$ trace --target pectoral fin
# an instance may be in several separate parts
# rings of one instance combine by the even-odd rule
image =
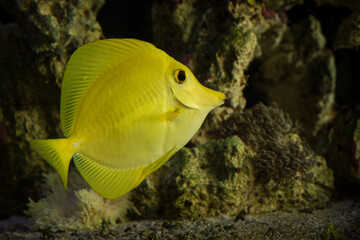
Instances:
[[[170,109],[170,111],[166,112],[164,117],[166,120],[167,121],[172,121],[180,115],[182,111],[182,108],[178,107],[173,107],[175,108]]]
[[[170,108],[169,111],[166,112],[162,114],[156,115],[152,115],[150,118],[151,120],[156,121],[163,121],[167,122],[172,121],[178,117],[181,113],[182,112],[182,108],[180,107],[172,107],[174,108]]]

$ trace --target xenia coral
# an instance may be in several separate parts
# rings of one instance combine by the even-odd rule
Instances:
[[[76,170],[69,172],[69,183],[66,191],[58,174],[54,172],[48,174],[44,174],[45,181],[44,190],[45,197],[36,202],[30,199],[28,205],[29,209],[24,212],[30,216],[29,223],[29,227],[33,229],[50,229],[51,231],[86,230],[96,229],[101,227],[103,223],[114,224],[119,220],[124,221],[125,214],[129,208],[133,207],[132,203],[128,200],[127,194],[119,198],[110,200],[104,198],[91,189],[78,173]]]
[[[299,134],[299,127],[292,122],[288,114],[284,114],[282,110],[271,106],[268,107],[261,103],[250,109],[243,112],[245,113],[235,112],[222,124],[224,129],[223,133],[225,136],[236,135],[240,137],[245,143],[255,154],[253,163],[257,180],[267,183],[271,179],[279,183],[289,178],[296,176],[299,171],[305,180],[310,175],[309,170],[315,162],[313,152],[305,142],[301,141]]]

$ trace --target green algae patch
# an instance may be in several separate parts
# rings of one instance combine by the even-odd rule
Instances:
[[[224,44],[240,45],[244,45],[248,40],[250,32],[250,30],[245,30],[244,27],[238,27],[237,25],[233,25],[229,27],[228,33],[225,37],[225,41]]]
[[[309,170],[312,174],[306,181],[302,181],[302,173],[298,172],[295,176],[280,184],[272,180],[264,184],[257,181],[255,168],[253,162],[257,154],[249,149],[239,137],[234,136],[223,139],[215,140],[197,147],[182,149],[161,169],[147,178],[133,193],[134,204],[145,219],[160,216],[172,219],[198,219],[212,217],[235,217],[244,210],[248,213],[261,213],[282,210],[286,211],[318,208],[326,205],[330,199],[333,181],[331,171],[327,168],[325,159],[315,156],[315,163]],[[144,196],[146,192],[151,198]]]

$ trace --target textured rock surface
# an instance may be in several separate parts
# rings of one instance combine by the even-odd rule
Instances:
[[[343,20],[337,31],[336,37],[333,46],[335,50],[346,48],[352,48],[356,47],[360,45],[360,17],[359,13],[360,9],[360,2],[357,0],[315,0],[316,3],[321,6],[326,4],[331,5],[338,7],[342,7],[347,8],[353,13]]]
[[[263,183],[256,178],[256,167],[252,164],[257,155],[245,146],[245,144],[236,136],[222,140],[215,140],[195,148],[183,148],[162,168],[148,177],[133,193],[134,204],[144,218],[153,218],[159,216],[170,218],[196,219],[210,217],[234,217],[244,211],[251,213],[271,212],[275,210],[304,209],[311,209],[325,206],[329,202],[333,183],[332,172],[327,167],[324,158],[316,157],[315,164],[308,170],[313,174],[305,181],[301,181],[302,173],[298,172],[296,176],[287,179],[286,183],[280,184],[273,180]],[[285,166],[278,166],[278,168],[284,167],[285,172]]]
[[[16,21],[24,36],[27,46],[35,53],[37,58],[45,64],[42,66],[38,66],[44,75],[50,79],[55,77],[56,82],[59,83],[63,73],[66,62],[70,54],[77,48],[87,42],[91,42],[99,39],[102,34],[100,25],[96,21],[96,14],[104,3],[104,0],[95,0],[87,1],[83,0],[69,1],[62,0],[58,1],[54,0],[48,1],[35,0],[25,1],[24,0],[10,1],[2,0],[1,4],[15,17]]]
[[[0,153],[1,157],[0,206],[0,215],[21,211],[24,207],[27,197],[36,197],[40,187],[40,173],[49,169],[43,160],[29,149],[29,141],[34,138],[41,138],[61,136],[59,125],[59,108],[60,80],[64,70],[65,64],[71,53],[82,44],[99,39],[102,35],[100,26],[96,21],[96,14],[104,2],[103,0],[81,1],[8,1],[4,0],[0,2],[15,19],[14,23],[0,25],[0,45],[3,46],[0,55],[0,77],[1,81],[0,96]]]
[[[273,28],[270,33],[264,33],[261,43],[263,53],[259,66],[259,74],[256,74],[252,80],[255,87],[265,102],[276,104],[291,116],[295,120],[300,121],[304,129],[304,133],[308,136],[315,135],[322,126],[330,121],[333,117],[333,108],[335,97],[335,90],[336,70],[334,57],[331,52],[325,49],[326,40],[322,34],[320,23],[314,17],[310,16],[309,18],[297,24],[287,28],[281,37],[278,32],[275,36],[271,32],[275,30]]]
[[[336,49],[351,48],[355,48],[359,46],[360,46],[360,13],[359,15],[360,8],[360,4],[358,8],[358,9],[353,12],[350,17],[349,17],[343,21],[338,30],[334,44],[334,48]]]
[[[342,193],[344,189],[341,187],[345,182],[345,186],[351,183],[357,184],[357,188],[360,183],[360,167],[359,144],[360,134],[359,136],[360,129],[359,125],[360,113],[359,109],[349,109],[343,108],[338,114],[330,130],[328,135],[323,137],[329,139],[326,151],[326,157],[329,165],[334,171],[335,182],[339,192]]]

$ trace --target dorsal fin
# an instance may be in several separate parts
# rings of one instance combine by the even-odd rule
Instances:
[[[103,73],[119,64],[128,60],[133,57],[153,51],[158,50],[156,47],[149,43],[140,40],[132,39],[109,39],[105,40],[101,40],[91,43],[86,44],[76,50],[71,57],[66,68],[63,79],[61,93],[60,118],[63,132],[65,137],[69,137],[72,133],[80,102],[86,91]]]

